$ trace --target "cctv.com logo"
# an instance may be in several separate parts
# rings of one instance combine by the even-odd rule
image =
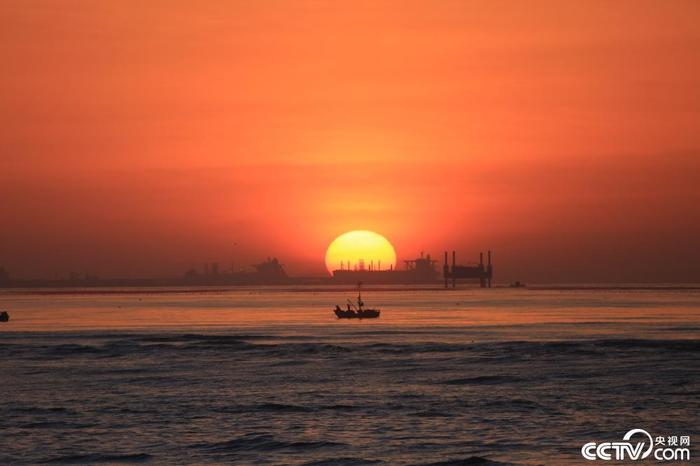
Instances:
[[[632,429],[626,433],[621,442],[604,442],[600,443],[592,442],[586,443],[581,449],[581,453],[584,458],[591,461],[600,460],[606,461],[643,460],[651,456],[658,461],[690,461],[690,436],[658,436],[654,439],[648,432],[642,429]]]

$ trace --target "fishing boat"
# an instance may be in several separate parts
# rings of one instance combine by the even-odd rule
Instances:
[[[5,311],[1,312],[0,313],[0,322],[8,322],[9,320],[9,314]]]
[[[369,318],[378,318],[380,315],[380,309],[364,309],[364,303],[361,297],[361,283],[358,283],[358,295],[356,304],[348,299],[347,302],[346,309],[342,309],[339,305],[336,305],[334,312],[339,319],[346,318],[356,318],[360,319]]]

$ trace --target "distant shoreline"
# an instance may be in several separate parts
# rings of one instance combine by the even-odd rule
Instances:
[[[277,293],[293,292],[306,293],[325,293],[355,291],[355,285],[331,283],[309,283],[311,284],[243,285],[211,286],[203,285],[192,286],[178,285],[112,285],[90,286],[46,286],[0,287],[0,295],[34,294],[45,295],[65,295],[76,294],[89,295],[144,294],[224,293],[238,291]],[[700,284],[540,284],[529,285],[525,287],[513,288],[506,284],[495,285],[491,290],[526,291],[619,291],[623,292],[644,291],[700,291]],[[454,289],[435,284],[418,285],[414,284],[374,285],[367,283],[366,288],[374,291],[393,292],[434,291],[448,292]],[[474,284],[458,286],[457,291],[472,290],[481,290],[485,293],[489,293],[488,289],[483,289]]]

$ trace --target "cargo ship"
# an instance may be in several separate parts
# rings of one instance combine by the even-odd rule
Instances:
[[[183,277],[186,284],[205,285],[264,285],[287,284],[291,282],[290,278],[285,271],[278,258],[274,257],[253,265],[255,272],[248,272],[244,271],[238,272],[233,271],[227,272],[220,271],[217,263],[209,264],[205,265],[204,273],[193,269],[188,270]]]

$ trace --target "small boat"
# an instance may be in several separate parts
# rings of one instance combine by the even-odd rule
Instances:
[[[9,314],[5,311],[4,311],[0,313],[0,322],[8,322],[9,320]]]
[[[364,303],[361,297],[361,283],[358,283],[358,290],[357,305],[348,299],[347,302],[347,307],[344,311],[338,304],[333,311],[339,319],[346,318],[356,318],[360,319],[367,318],[378,318],[380,315],[380,309],[364,309]]]
[[[512,282],[510,285],[511,288],[522,288],[526,286],[525,284],[520,282],[521,281],[514,281],[516,282]]]

